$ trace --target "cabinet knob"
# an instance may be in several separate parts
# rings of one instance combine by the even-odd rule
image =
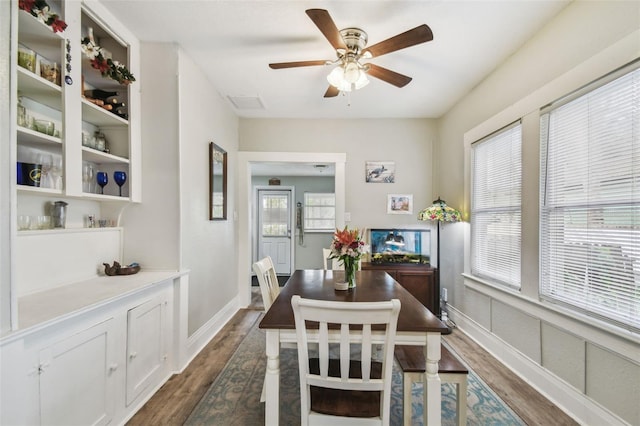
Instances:
[[[129,354],[129,358],[132,359],[133,359],[137,357],[137,352],[132,352]]]
[[[117,363],[113,363],[109,365],[109,371],[112,372],[116,371],[118,369],[118,365]]]

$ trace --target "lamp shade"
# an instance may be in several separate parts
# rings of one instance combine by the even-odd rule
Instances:
[[[446,202],[438,197],[438,199],[434,201],[432,205],[418,213],[418,219],[422,221],[449,222],[457,222],[461,220],[461,213],[455,209],[447,205]]]
[[[345,65],[341,65],[334,68],[327,77],[328,82],[342,92],[349,92],[353,90],[357,90],[367,85],[369,82],[365,72],[358,67],[357,63],[352,62]]]

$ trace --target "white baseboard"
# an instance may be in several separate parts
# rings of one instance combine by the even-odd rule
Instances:
[[[213,317],[190,336],[188,337],[186,345],[186,362],[179,367],[182,372],[198,354],[217,334],[222,328],[236,313],[241,308],[237,296],[226,305]]]
[[[625,426],[627,423],[588,397],[521,353],[485,328],[453,307],[448,305],[449,316],[456,324],[458,328],[511,370],[576,421],[582,425],[596,425]]]

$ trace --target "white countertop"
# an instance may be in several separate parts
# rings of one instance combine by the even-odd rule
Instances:
[[[176,278],[187,272],[173,271],[142,271],[133,275],[111,276],[102,276],[25,296],[18,299],[18,319],[19,329],[2,334],[2,340],[20,335],[65,319],[69,317],[130,295],[146,288],[167,280]]]

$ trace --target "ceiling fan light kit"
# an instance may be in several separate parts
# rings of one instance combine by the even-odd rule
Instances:
[[[336,53],[337,59],[333,61],[321,60],[274,63],[268,65],[273,69],[338,64],[326,77],[330,85],[323,97],[335,97],[341,92],[349,92],[360,89],[370,83],[367,74],[400,88],[411,82],[412,78],[370,63],[362,64],[359,60],[373,58],[412,46],[433,40],[432,30],[425,24],[404,32],[367,48],[368,37],[366,32],[361,29],[353,27],[338,30],[329,13],[323,9],[308,9],[306,13],[333,47]]]
[[[348,63],[349,64],[340,65],[334,68],[327,77],[328,82],[337,89],[342,92],[349,92],[353,90],[357,90],[367,85],[369,81],[365,73],[358,64]]]

